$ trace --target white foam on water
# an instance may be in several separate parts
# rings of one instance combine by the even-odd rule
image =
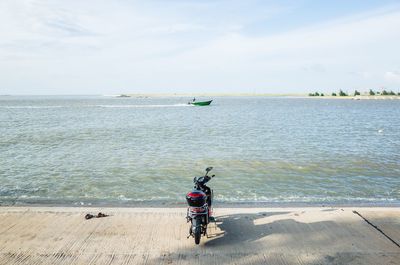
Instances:
[[[133,198],[128,198],[126,197],[122,194],[118,196],[118,200],[123,201],[131,201],[132,199]]]
[[[147,105],[95,105],[96,107],[109,108],[158,108],[175,107],[189,107],[190,105],[181,103],[181,104],[160,105],[153,105],[155,104]]]
[[[224,202],[246,202],[253,203],[251,202],[262,203],[269,203],[267,202],[276,203],[280,203],[301,202],[310,203],[337,202],[341,203],[350,202],[363,202],[370,203],[397,202],[396,198],[380,198],[358,197],[353,197],[335,196],[331,197],[311,196],[281,196],[275,197],[261,196],[257,196],[257,198],[245,197],[231,197],[220,195],[215,196],[217,201]]]
[[[57,105],[55,106],[0,106],[0,108],[9,109],[49,109],[58,108],[62,108],[65,106],[61,106]]]
[[[187,104],[181,103],[177,104],[171,104],[167,105],[163,104],[158,105],[154,104],[144,105],[96,105],[76,106],[77,107],[90,107],[111,108],[157,108],[178,107],[188,107],[192,106]],[[58,105],[50,106],[52,105],[44,106],[35,106],[31,105],[21,106],[17,105],[19,106],[0,106],[0,108],[5,109],[51,109],[62,108],[75,107],[73,106],[64,106]]]

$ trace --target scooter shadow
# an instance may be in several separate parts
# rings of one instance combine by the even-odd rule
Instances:
[[[205,246],[212,247],[232,245],[237,244],[255,241],[272,233],[272,232],[269,228],[269,224],[255,224],[256,220],[277,215],[284,215],[291,212],[259,212],[261,213],[249,214],[239,214],[220,216],[216,217],[216,222],[210,224],[209,229],[208,240],[204,244]]]

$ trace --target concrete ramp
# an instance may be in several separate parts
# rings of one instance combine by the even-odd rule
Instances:
[[[400,248],[393,242],[399,242],[400,221],[400,211],[396,208],[256,208],[214,209],[218,221],[209,227],[209,238],[202,238],[200,246],[195,245],[193,238],[187,239],[189,226],[185,220],[186,209],[182,208],[108,208],[0,207],[0,264],[372,264],[400,264]],[[87,220],[83,217],[88,213],[96,214],[101,211],[111,216]],[[353,213],[357,211],[360,215]]]

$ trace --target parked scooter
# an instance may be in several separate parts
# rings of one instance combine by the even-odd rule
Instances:
[[[194,181],[195,185],[193,190],[186,195],[186,199],[189,206],[187,210],[187,222],[191,222],[188,239],[191,236],[193,236],[195,240],[195,244],[199,244],[200,242],[201,235],[207,235],[207,226],[212,219],[213,221],[213,217],[211,217],[212,208],[211,208],[213,196],[213,192],[208,186],[204,185],[216,175],[208,176],[208,174],[214,167],[207,167],[205,176],[199,177],[195,177],[193,181]]]

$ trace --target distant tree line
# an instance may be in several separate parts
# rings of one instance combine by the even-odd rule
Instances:
[[[317,92],[313,93],[309,93],[308,96],[324,96],[324,93],[320,93]]]
[[[369,95],[373,96],[374,95],[393,95],[393,96],[397,94],[391,90],[392,91],[388,91],[384,90],[382,92],[376,91],[378,92],[374,92],[371,88],[369,91]],[[397,95],[400,96],[400,92],[398,92]]]
[[[390,95],[396,95],[396,93],[391,90],[389,91],[383,90],[382,92],[376,91],[376,92],[371,89],[370,89],[368,93],[370,96],[379,95],[385,95],[383,96]],[[324,93],[315,92],[313,93],[309,93],[308,96],[324,96]],[[342,90],[340,90],[338,94],[340,96],[347,96],[349,95]],[[359,91],[355,90],[353,95],[356,96],[361,95],[361,93]],[[331,96],[337,96],[337,93],[333,92],[332,94],[331,92]],[[397,95],[400,96],[400,92],[398,92]]]

